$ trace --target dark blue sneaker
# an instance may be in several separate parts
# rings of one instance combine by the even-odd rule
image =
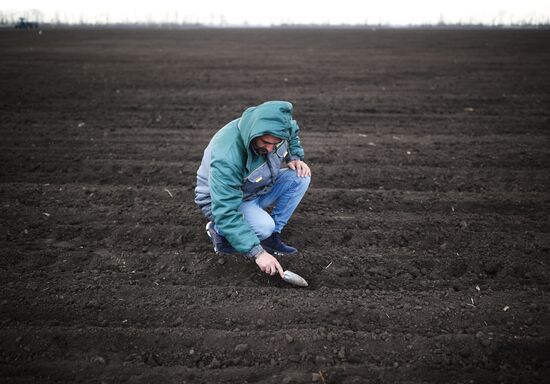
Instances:
[[[238,253],[228,241],[224,237],[217,233],[214,227],[214,223],[211,221],[206,224],[206,231],[212,242],[214,247],[214,251],[217,253],[230,254]]]
[[[279,256],[293,254],[299,252],[296,248],[286,245],[281,239],[279,233],[274,232],[270,237],[262,241],[261,242],[262,247],[268,252],[275,255]]]

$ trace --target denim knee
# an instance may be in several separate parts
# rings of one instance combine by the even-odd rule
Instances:
[[[311,180],[311,176],[301,177],[297,176],[294,172],[294,182],[299,185],[299,188],[304,190],[305,192],[309,186]]]
[[[271,217],[266,215],[265,219],[260,222],[256,222],[254,228],[253,228],[255,233],[261,241],[269,237],[273,232],[275,227],[275,223]]]

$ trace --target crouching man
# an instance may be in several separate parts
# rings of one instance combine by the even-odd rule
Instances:
[[[281,239],[281,233],[309,186],[311,173],[310,168],[303,160],[304,152],[298,136],[299,128],[292,116],[292,104],[284,101],[271,101],[248,109],[240,117],[230,122],[216,133],[205,150],[200,167],[197,172],[196,203],[209,221],[205,228],[213,244],[215,253],[241,253],[254,260],[262,271],[273,276],[276,272],[283,276],[283,269],[274,255],[296,254],[297,249],[286,244]],[[283,161],[287,163],[288,168],[280,169]],[[271,214],[266,211],[267,207],[272,207]]]

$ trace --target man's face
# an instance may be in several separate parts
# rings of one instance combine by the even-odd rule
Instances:
[[[253,147],[256,152],[261,155],[266,155],[274,151],[276,147],[282,140],[279,138],[266,134],[253,139],[252,144]]]

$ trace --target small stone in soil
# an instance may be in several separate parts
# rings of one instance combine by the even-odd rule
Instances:
[[[345,348],[343,347],[339,350],[338,355],[338,357],[341,359],[345,359],[346,356],[345,352]]]
[[[215,358],[213,358],[210,364],[210,367],[216,369],[216,368],[220,368],[221,366],[221,365],[220,361]]]
[[[93,364],[94,363],[96,363],[104,365],[106,364],[106,360],[101,356],[97,356],[92,359]]]
[[[234,348],[235,352],[240,353],[245,353],[249,348],[248,344],[246,344],[242,343],[244,344],[239,344]]]

